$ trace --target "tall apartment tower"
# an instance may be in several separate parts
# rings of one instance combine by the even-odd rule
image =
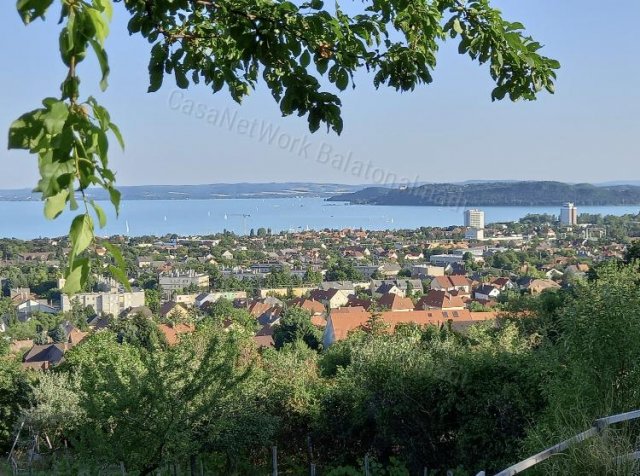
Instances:
[[[562,207],[560,213],[560,223],[563,225],[572,226],[577,224],[577,207],[572,202],[566,202]]]
[[[464,212],[464,223],[465,227],[468,227],[478,229],[484,229],[484,212],[480,210],[476,209],[469,209]]]

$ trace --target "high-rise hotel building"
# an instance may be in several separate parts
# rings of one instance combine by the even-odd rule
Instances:
[[[560,223],[563,225],[572,226],[577,224],[577,208],[572,202],[566,202],[562,207],[560,213]]]
[[[465,227],[468,227],[478,229],[484,229],[484,212],[480,210],[476,209],[469,209],[464,212],[464,223]]]

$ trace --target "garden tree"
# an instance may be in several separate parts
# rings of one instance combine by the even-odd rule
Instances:
[[[155,289],[144,289],[145,299],[145,304],[154,314],[158,313],[160,308],[161,294],[159,290]]]
[[[543,349],[548,369],[544,392],[549,401],[546,417],[538,429],[538,435],[545,441],[583,427],[585,422],[603,416],[632,410],[640,407],[640,351],[637,342],[640,337],[640,292],[637,264],[620,267],[614,262],[599,268],[597,278],[590,282],[577,282],[563,307],[559,310],[555,323],[558,336],[554,345],[546,345]]]
[[[279,350],[268,349],[264,352],[261,368],[256,370],[260,387],[267,391],[264,400],[265,412],[277,418],[274,437],[277,444],[280,459],[291,466],[301,468],[309,464],[309,442],[308,437],[312,435],[314,425],[316,420],[323,417],[319,412],[319,397],[323,392],[326,383],[321,380],[318,370],[317,361],[319,354],[311,349],[300,340],[286,344]]]
[[[400,270],[397,275],[399,277],[403,277],[410,278],[412,274],[411,271],[412,270],[408,268],[404,268]],[[375,271],[378,272],[378,270]],[[377,279],[379,278],[374,278]]]
[[[378,306],[374,301],[369,308],[370,316],[363,327],[364,332],[371,337],[375,337],[380,336],[386,332],[387,332],[389,325],[382,319],[382,313],[385,309]]]
[[[489,73],[496,84],[491,99],[533,100],[542,89],[552,92],[559,63],[538,53],[542,45],[525,34],[522,23],[506,21],[488,0],[476,0],[466,3],[459,0],[370,0],[351,13],[338,4],[325,10],[323,0],[312,0],[298,5],[286,0],[261,3],[254,0],[195,1],[191,0],[124,0],[121,7],[129,14],[128,33],[141,35],[152,44],[149,66],[150,93],[161,88],[165,74],[172,74],[180,89],[201,81],[216,92],[226,86],[232,98],[239,103],[262,78],[284,115],[306,116],[312,132],[323,124],[339,134],[342,130],[341,101],[337,93],[353,85],[356,71],[365,70],[372,74],[374,87],[386,86],[406,92],[423,83],[431,83],[440,41],[457,38],[459,52],[489,66]],[[37,188],[45,202],[45,215],[52,219],[58,217],[68,205],[71,210],[79,209],[74,192],[78,190],[83,202],[83,211],[73,219],[69,235],[71,242],[65,292],[79,292],[91,272],[87,251],[95,242],[95,219],[101,228],[107,219],[103,209],[84,194],[88,186],[100,186],[108,191],[114,208],[119,210],[120,196],[108,160],[109,132],[123,145],[122,136],[105,108],[93,97],[81,98],[77,68],[91,48],[96,56],[101,70],[101,89],[107,88],[109,65],[104,45],[112,12],[112,0],[61,1],[59,51],[68,72],[61,85],[61,96],[44,98],[42,107],[22,115],[10,126],[8,147],[27,150],[37,155],[40,178]],[[54,0],[18,0],[17,10],[26,25],[50,12]],[[123,257],[115,246],[102,241],[115,258],[110,271],[127,286]]]
[[[335,463],[353,463],[354,457],[367,453],[384,462],[395,456],[406,462],[412,474],[421,473],[423,468],[447,470],[452,461],[474,474],[481,469],[497,469],[512,457],[525,433],[529,420],[540,412],[537,391],[539,380],[530,375],[531,357],[527,343],[513,325],[501,330],[479,329],[471,338],[462,338],[450,332],[431,327],[421,331],[410,326],[391,335],[385,334],[372,339],[355,341],[349,351],[349,365],[339,372],[322,397],[320,415],[330,413],[333,417],[319,419],[315,428],[316,442],[324,447],[323,457]]]
[[[230,323],[234,325],[238,329],[242,329],[251,334],[255,333],[257,324],[255,318],[251,315],[247,309],[239,308],[234,307],[232,302],[225,298],[221,298],[213,303],[205,303],[202,309],[206,310],[207,315],[213,318],[213,323],[218,326],[223,326]]]
[[[108,332],[97,333],[69,352],[63,370],[77,373],[80,383],[80,406],[86,414],[87,423],[71,434],[71,438],[76,452],[81,459],[102,463],[123,462],[128,471],[146,475],[151,473],[164,464],[186,462],[207,450],[231,448],[233,441],[229,441],[228,429],[237,421],[238,427],[231,437],[241,430],[249,433],[247,439],[260,442],[261,427],[251,429],[252,423],[235,420],[240,416],[249,418],[249,411],[241,412],[234,401],[246,402],[243,386],[249,375],[251,364],[251,341],[241,341],[236,333],[222,331],[210,326],[204,326],[192,335],[184,335],[177,346],[161,351],[150,353],[128,344],[118,344],[115,334]],[[251,451],[245,447],[236,450]]]
[[[10,298],[0,297],[0,319],[5,319],[5,322],[10,322],[16,319],[17,315],[15,306]]]
[[[492,308],[481,303],[477,301],[473,301],[469,304],[468,309],[473,312],[488,312],[492,311]]]
[[[319,284],[322,282],[323,278],[322,273],[319,271],[315,271],[310,268],[307,268],[303,277],[303,282],[306,284]]]
[[[406,286],[406,296],[408,297],[412,297],[415,291],[413,285],[410,281],[407,281]]]
[[[356,270],[351,262],[343,258],[339,258],[330,264],[325,274],[325,279],[328,281],[361,281],[363,278],[362,274]]]
[[[626,263],[630,263],[636,260],[640,260],[640,240],[635,240],[627,249],[625,253],[625,257],[624,259]]]
[[[109,326],[116,334],[119,343],[127,343],[147,350],[151,352],[166,347],[167,344],[165,336],[158,328],[154,321],[138,313],[130,318],[114,320]]]
[[[34,344],[39,345],[44,345],[48,343],[49,341],[49,336],[47,332],[48,331],[42,330],[41,331],[37,331],[34,337],[33,338]]]
[[[96,315],[95,311],[92,306],[83,306],[77,299],[73,299],[71,303],[71,309],[65,317],[70,320],[73,325],[83,331],[88,331],[88,320]]]
[[[81,393],[79,386],[79,380],[75,374],[59,373],[43,373],[39,375],[37,381],[33,386],[30,406],[24,409],[23,417],[26,425],[31,428],[33,432],[43,437],[46,435],[54,449],[62,449],[69,435],[78,430],[85,422],[85,411],[80,407]]]
[[[9,353],[10,347],[9,340],[3,337],[1,338],[0,339],[0,359],[4,356]]]
[[[9,450],[14,429],[21,415],[21,412],[28,404],[31,389],[28,382],[27,376],[22,370],[17,362],[7,356],[0,355],[0,451],[4,453]]]
[[[297,307],[288,307],[285,311],[283,316],[275,327],[273,335],[274,342],[277,349],[281,348],[286,344],[298,341],[302,341],[312,349],[317,350],[321,348],[322,342],[322,331],[312,324],[311,319],[311,315],[307,310]]]
[[[472,253],[470,252],[465,252],[463,255],[463,259],[465,268],[467,271],[471,271],[477,268],[476,267],[476,266],[474,258]]]
[[[220,298],[214,302],[207,303],[206,308],[207,314],[214,318],[223,319],[229,316],[233,313],[234,309],[233,303],[229,300],[225,298]]]
[[[63,343],[67,341],[68,337],[65,329],[63,325],[60,324],[49,330],[48,335],[54,343]]]

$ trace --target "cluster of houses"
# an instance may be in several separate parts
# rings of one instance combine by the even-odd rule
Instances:
[[[176,300],[164,304],[160,315],[169,316],[172,312],[177,317],[188,316],[191,307],[206,311],[206,306],[222,298],[232,300],[236,307],[244,308],[255,318],[258,330],[255,335],[256,342],[261,346],[273,346],[273,333],[288,308],[302,308],[308,312],[313,325],[323,330],[325,348],[338,340],[346,338],[349,332],[363,327],[375,313],[392,332],[396,325],[403,323],[422,325],[450,326],[459,331],[475,323],[495,320],[498,312],[493,310],[501,293],[513,290],[525,289],[534,294],[560,287],[554,280],[534,279],[523,281],[520,285],[502,276],[485,283],[474,282],[465,275],[442,275],[432,277],[428,289],[423,293],[423,281],[419,279],[401,278],[354,283],[350,282],[324,282],[315,288],[291,289],[269,289],[261,296],[251,299],[243,292],[207,292],[196,295],[177,295]],[[473,311],[473,303],[479,304],[483,311]]]
[[[323,230],[264,236],[224,236],[220,238],[185,237],[166,240],[121,237],[120,243],[135,258],[129,270],[131,281],[143,276],[155,278],[162,298],[156,314],[163,320],[177,323],[160,328],[170,343],[176,343],[181,334],[193,330],[192,326],[180,323],[188,317],[205,315],[209,307],[221,299],[232,301],[233,305],[247,310],[256,320],[256,342],[261,346],[273,346],[273,331],[289,306],[307,310],[314,325],[323,330],[325,347],[345,337],[352,331],[366,326],[372,315],[377,314],[391,332],[400,323],[429,324],[463,329],[470,325],[495,319],[501,295],[513,291],[535,294],[560,288],[567,276],[583,277],[590,267],[583,262],[624,256],[625,245],[610,242],[603,244],[594,239],[598,230],[589,228],[589,236],[568,235],[561,229],[546,227],[516,235],[505,228],[489,229],[483,241],[464,238],[465,230],[460,227],[438,228],[427,232],[407,231]],[[106,327],[107,315],[125,317],[137,313],[149,313],[144,291],[137,289],[126,291],[116,282],[100,278],[94,292],[76,294],[72,300],[63,294],[59,303],[41,299],[26,288],[11,289],[9,298],[19,321],[26,323],[34,313],[54,314],[71,311],[77,305],[94,310],[96,317],[89,322],[90,331]],[[66,341],[37,346],[22,341],[11,345],[27,347],[23,362],[27,368],[46,368],[59,362],[65,352],[87,335],[65,322]],[[502,251],[529,251],[545,257],[546,262],[532,266],[523,261],[517,269],[487,271],[484,263]],[[337,257],[344,259],[360,277],[359,282],[329,281],[312,284],[305,279],[312,272],[324,277],[330,260]],[[57,242],[50,242],[50,248],[59,250],[22,253],[1,265],[40,263],[54,267],[61,253]],[[214,265],[222,278],[246,284],[250,279],[253,287],[241,286],[232,289],[252,289],[221,291],[208,273],[202,270]],[[276,271],[299,278],[296,285],[268,286],[260,284]],[[7,321],[0,316],[0,332],[6,331]]]

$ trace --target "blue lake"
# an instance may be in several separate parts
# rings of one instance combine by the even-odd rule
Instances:
[[[241,234],[260,227],[270,228],[275,232],[290,230],[360,228],[375,230],[417,228],[421,226],[446,226],[463,224],[463,208],[430,207],[349,205],[339,202],[327,202],[320,198],[286,198],[282,199],[239,199],[128,201],[122,201],[120,215],[117,219],[110,203],[101,203],[108,216],[108,226],[96,232],[102,236],[120,234],[133,236],[166,234],[193,235],[212,234],[226,229]],[[49,221],[43,216],[43,202],[13,202],[1,201],[0,206],[0,237],[12,237],[26,239],[66,235],[73,213],[66,210],[57,220]],[[558,215],[560,208],[559,203],[557,207],[478,207],[485,211],[485,223],[516,220],[530,213],[546,213]],[[620,206],[582,207],[578,206],[578,213],[593,213],[619,215],[640,212],[640,206]]]

